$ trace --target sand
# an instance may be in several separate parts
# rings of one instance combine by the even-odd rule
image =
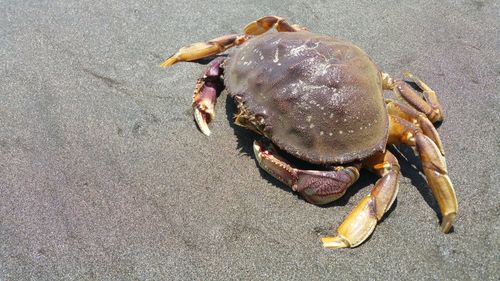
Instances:
[[[3,1],[0,11],[0,261],[0,280],[446,280],[493,280],[500,275],[499,139],[499,3],[494,1],[408,1],[348,4],[343,1],[215,1],[102,1],[55,1]],[[318,236],[333,233],[345,216],[370,189],[377,178],[365,172],[344,198],[324,208],[309,204],[258,168],[250,147],[255,135],[230,123],[235,107],[225,93],[220,96],[210,138],[201,134],[193,123],[190,104],[194,83],[204,65],[186,62],[167,69],[158,68],[159,63],[182,46],[241,31],[243,26],[261,16],[274,14],[282,16],[313,31],[348,39],[367,51],[383,70],[399,78],[406,69],[420,76],[439,93],[447,118],[438,130],[444,143],[450,178],[454,183],[460,208],[453,233],[445,235],[439,231],[437,207],[410,148],[401,148],[402,175],[399,196],[394,207],[365,244],[353,250],[322,250]]]

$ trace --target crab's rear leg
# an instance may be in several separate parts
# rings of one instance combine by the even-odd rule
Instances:
[[[384,88],[388,90],[393,90],[396,94],[400,96],[419,111],[424,113],[432,123],[438,122],[444,120],[444,114],[440,103],[436,93],[424,82],[409,72],[404,72],[405,77],[411,80],[418,85],[421,90],[422,90],[423,98],[411,88],[412,87],[402,80],[393,80],[387,73],[383,73]]]
[[[339,198],[346,192],[347,188],[353,184],[359,177],[359,166],[335,167],[332,171],[305,170],[299,169],[293,166],[283,158],[279,156],[277,152],[272,145],[265,146],[261,141],[254,141],[254,152],[260,167],[276,178],[290,187],[294,191],[299,193],[309,202],[315,204],[327,204]]]
[[[396,158],[388,151],[375,155],[364,161],[363,165],[381,177],[376,183],[370,194],[363,198],[347,217],[337,230],[337,236],[328,236],[320,238],[325,248],[336,248],[355,247],[359,245],[368,238],[375,228],[377,223],[390,208],[394,201],[398,192],[398,188],[400,167]]]
[[[254,35],[259,35],[264,33],[274,27],[279,32],[297,32],[306,29],[298,25],[291,25],[284,19],[280,17],[276,16],[266,16],[260,18],[257,20],[250,23],[245,26],[244,30],[245,34]]]
[[[441,228],[444,233],[448,233],[453,225],[458,209],[457,200],[453,186],[447,172],[446,162],[444,156],[442,156],[439,149],[436,145],[429,137],[422,133],[420,129],[413,124],[397,116],[390,115],[390,128],[388,144],[397,144],[402,143],[407,145],[416,147],[422,162],[422,168],[428,182],[428,184],[439,206],[442,217]]]
[[[197,60],[217,54],[223,52],[229,48],[239,45],[246,41],[249,37],[245,35],[232,34],[219,37],[211,40],[207,42],[200,42],[189,45],[180,49],[173,55],[160,64],[161,67],[167,67],[181,61],[192,61]]]

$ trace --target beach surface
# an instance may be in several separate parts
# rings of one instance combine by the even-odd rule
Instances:
[[[231,1],[90,1],[2,1],[0,12],[0,237],[0,280],[435,280],[497,280],[500,275],[499,132],[499,1],[356,1]],[[442,234],[438,222],[438,208],[420,170],[421,164],[410,148],[397,147],[402,173],[398,200],[366,242],[356,249],[323,250],[318,237],[335,233],[335,229],[361,198],[368,194],[377,178],[366,171],[342,199],[325,207],[313,206],[259,169],[251,148],[255,135],[232,124],[235,107],[225,92],[220,96],[210,138],[200,133],[192,119],[191,100],[195,82],[204,68],[203,63],[181,63],[165,70],[158,65],[182,46],[241,31],[246,24],[264,15],[278,15],[318,33],[327,34],[349,40],[364,49],[384,71],[399,79],[408,69],[423,79],[438,93],[447,118],[438,129],[445,148],[449,175],[454,185],[460,209],[452,234]]]

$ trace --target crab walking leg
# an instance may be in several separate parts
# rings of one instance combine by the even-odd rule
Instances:
[[[246,35],[231,34],[233,35],[227,35],[213,39],[207,42],[199,42],[179,49],[176,53],[159,65],[162,67],[167,67],[181,61],[192,61],[200,59],[223,52],[229,48],[240,45],[250,38]]]
[[[381,177],[376,183],[370,194],[363,198],[347,217],[337,230],[337,236],[327,236],[320,238],[325,248],[334,248],[356,247],[365,241],[375,229],[377,223],[390,208],[397,196],[398,191],[399,175],[400,167],[397,160],[394,155],[388,151],[374,156],[368,159],[364,163],[365,166]]]
[[[454,189],[450,179],[447,174],[447,169],[444,157],[440,155],[439,150],[435,144],[426,136],[422,134],[418,134],[416,137],[416,144],[423,166],[423,170],[433,194],[439,206],[442,217],[441,228],[444,233],[448,233],[453,225],[458,208],[457,201]]]
[[[401,103],[399,103],[393,100],[387,99],[386,102],[386,107],[389,114],[397,116],[411,122],[419,127],[425,135],[429,137],[438,147],[442,155],[444,156],[444,151],[443,146],[438,133],[434,126],[427,117],[426,115],[420,112],[413,108]]]
[[[412,89],[412,87],[402,80],[394,80],[387,74],[383,72],[384,89],[393,90],[395,94],[400,96],[419,111],[424,113],[432,123],[444,120],[444,114],[436,93],[426,84],[421,80],[409,72],[405,72],[404,74],[406,78],[410,79],[418,85],[423,92],[424,99]]]
[[[306,29],[297,25],[291,25],[284,19],[280,17],[276,16],[266,16],[260,18],[257,20],[250,23],[245,26],[244,30],[245,34],[252,35],[258,35],[262,34],[266,32],[272,28],[275,27],[278,32],[295,32]]]
[[[254,141],[254,152],[260,167],[280,181],[291,187],[293,191],[299,192],[308,202],[315,204],[327,204],[339,198],[346,192],[347,188],[353,184],[359,177],[359,166],[338,167],[332,171],[305,170],[299,169],[294,167],[284,159],[278,155],[272,145],[265,147],[263,143],[259,141]]]
[[[396,116],[390,115],[390,127],[388,143],[395,144],[402,143],[416,147],[421,159],[423,170],[431,190],[439,206],[442,217],[441,228],[444,233],[448,233],[454,222],[458,208],[457,200],[453,186],[447,172],[446,162],[439,149],[434,142],[411,123]]]
[[[223,84],[221,78],[223,71],[221,64],[224,62],[225,58],[219,57],[210,62],[205,71],[203,76],[197,80],[197,83],[194,91],[192,104],[193,108],[194,119],[202,133],[208,136],[211,134],[208,125],[215,117],[215,107],[217,96],[223,88]]]

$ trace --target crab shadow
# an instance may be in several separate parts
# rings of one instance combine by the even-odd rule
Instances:
[[[401,175],[410,179],[413,186],[415,186],[428,205],[430,206],[439,218],[441,220],[439,208],[429,188],[425,179],[421,174],[422,168],[419,159],[410,147],[402,146],[389,146],[389,150],[398,158],[401,169]],[[263,137],[247,129],[241,127],[235,124],[233,116],[238,109],[230,96],[226,94],[226,117],[237,138],[237,149],[254,160],[256,165],[255,166],[259,171],[262,177],[273,185],[302,199],[296,192],[294,192],[287,186],[263,170],[260,169],[253,151],[253,140],[262,139]],[[375,183],[379,178],[366,170],[362,170],[359,180],[351,186],[341,198],[331,203],[317,206],[321,208],[327,208],[347,205],[351,197],[367,187]],[[283,152],[279,153],[291,161],[301,169],[316,169],[319,167],[305,162]],[[388,215],[394,210],[397,205],[397,199],[384,216],[380,222],[383,222]],[[368,194],[371,190],[365,190],[360,192]]]

